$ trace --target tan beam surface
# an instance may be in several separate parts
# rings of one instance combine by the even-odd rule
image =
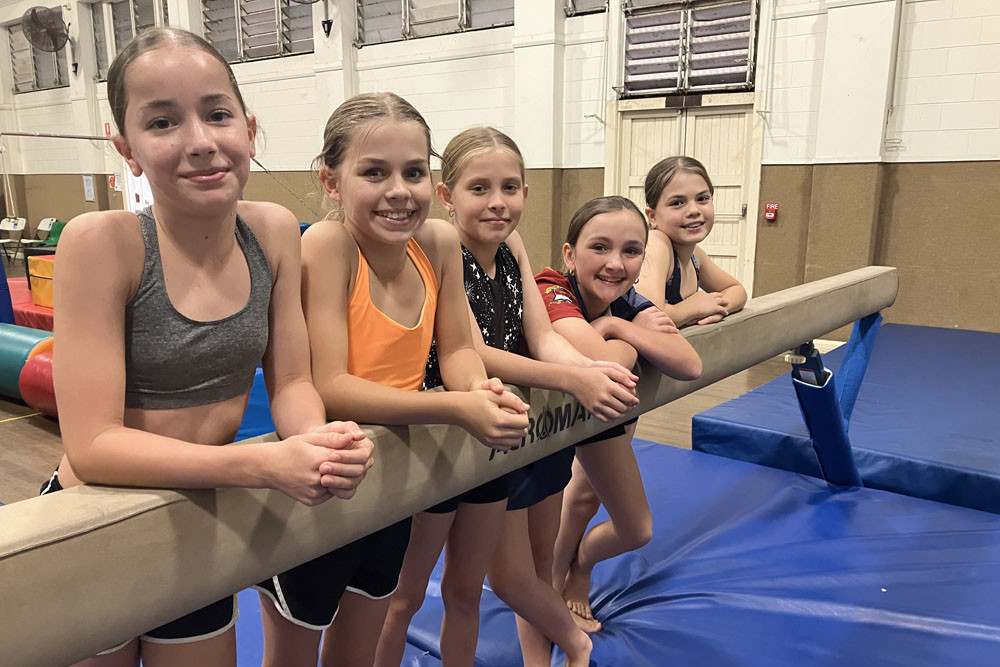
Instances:
[[[565,394],[532,389],[522,392],[531,406],[532,429],[522,448],[496,456],[457,427],[429,426],[367,429],[375,445],[376,463],[352,501],[333,500],[310,509],[275,491],[236,489],[179,492],[85,486],[0,507],[0,580],[4,587],[0,616],[0,653],[3,663],[25,667],[64,665],[86,657],[418,511],[607,428]],[[643,366],[638,391],[643,413],[892,304],[898,288],[896,270],[888,267],[868,267],[751,300],[744,310],[715,325],[686,329],[684,334],[703,358],[704,374],[696,382],[678,382]]]

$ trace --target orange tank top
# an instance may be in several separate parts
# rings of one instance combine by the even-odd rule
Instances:
[[[359,246],[359,261],[356,280],[347,305],[348,372],[352,375],[385,385],[407,390],[420,390],[424,377],[427,360],[433,337],[438,291],[438,281],[432,265],[416,240],[411,238],[407,243],[406,252],[421,277],[425,291],[425,297],[419,320],[413,328],[403,326],[380,311],[371,300],[369,268]]]

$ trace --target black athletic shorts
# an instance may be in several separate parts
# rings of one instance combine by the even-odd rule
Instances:
[[[460,503],[473,504],[487,504],[503,500],[508,497],[508,475],[503,475],[495,479],[448,500],[444,501],[425,510],[430,513],[443,514],[456,511]]]
[[[345,590],[373,599],[381,599],[394,594],[409,539],[411,518],[406,519],[273,577],[255,587],[269,597],[283,617],[296,624],[313,630],[323,630],[332,624],[339,608],[339,602]]]
[[[173,643],[191,643],[212,638],[225,632],[235,625],[238,615],[238,606],[236,596],[232,595],[140,635],[139,639],[143,641],[166,644]],[[41,487],[40,495],[45,495],[62,490],[57,471]],[[126,646],[131,639],[104,651],[97,655],[112,653]]]

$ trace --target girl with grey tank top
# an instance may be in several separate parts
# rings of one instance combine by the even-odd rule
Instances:
[[[298,225],[290,212],[276,205],[237,201],[248,178],[256,130],[225,59],[202,38],[174,27],[144,31],[119,52],[108,74],[108,94],[118,131],[113,142],[135,175],[147,175],[155,202],[147,212],[102,211],[74,217],[61,238],[55,296],[55,387],[65,454],[47,491],[84,483],[169,488],[253,487],[278,489],[307,506],[334,498],[351,498],[371,463],[372,444],[353,422],[326,423],[324,407],[311,381],[306,328],[301,308]],[[231,597],[155,629],[87,661],[88,665],[164,664],[187,663],[235,666],[235,604]],[[257,364],[262,361],[280,442],[232,447],[211,447],[231,442],[238,428]]]

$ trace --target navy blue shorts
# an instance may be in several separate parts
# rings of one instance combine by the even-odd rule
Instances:
[[[254,587],[269,597],[283,617],[296,624],[313,630],[323,630],[332,624],[338,611],[340,599],[346,590],[373,599],[381,599],[392,595],[395,591],[410,535],[411,519],[407,518],[397,523],[273,577]]]
[[[209,639],[225,632],[235,625],[238,615],[238,605],[234,594],[168,623],[160,626],[140,635],[139,639],[147,642],[167,644],[172,643],[190,643]],[[63,490],[56,471],[41,487],[40,496]],[[105,655],[121,649],[132,640],[127,641],[103,651],[97,655]]]
[[[510,488],[507,509],[509,511],[524,509],[530,507],[563,490],[570,481],[575,447],[571,445],[517,470],[510,474]]]
[[[473,504],[487,504],[500,501],[508,498],[509,474],[495,479],[448,500],[444,501],[425,510],[430,513],[443,514],[456,511],[460,503]]]
[[[547,456],[510,473],[508,511],[526,509],[565,489],[571,479],[573,458],[575,453],[575,448],[625,435],[627,426],[637,421],[637,417]]]

